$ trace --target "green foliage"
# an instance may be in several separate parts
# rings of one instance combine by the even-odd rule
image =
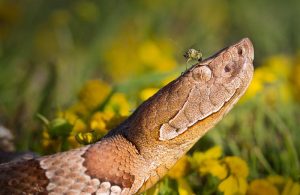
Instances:
[[[222,177],[228,170],[223,167],[226,158],[231,155],[244,160],[250,175],[242,180],[247,182],[247,193],[284,194],[291,194],[299,192],[300,168],[300,145],[299,139],[300,97],[300,38],[299,34],[300,2],[295,0],[283,1],[260,0],[248,1],[227,0],[195,1],[166,0],[118,1],[105,0],[99,1],[82,0],[70,1],[40,1],[36,0],[12,1],[5,0],[0,3],[0,122],[15,131],[17,150],[32,150],[45,155],[95,142],[120,123],[142,102],[185,70],[186,61],[182,55],[190,48],[199,49],[205,58],[217,50],[244,37],[250,37],[254,44],[256,68],[253,81],[246,95],[227,117],[198,143],[177,167],[177,174],[170,174],[150,190],[146,194],[220,194],[236,187],[235,182],[241,178]],[[212,146],[223,148],[223,155],[201,164],[198,157],[209,151]],[[38,112],[41,122],[33,119]]]

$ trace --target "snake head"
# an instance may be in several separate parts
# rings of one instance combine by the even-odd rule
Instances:
[[[144,163],[137,168],[142,173],[143,182],[134,181],[134,185],[139,187],[130,189],[135,193],[138,188],[140,193],[155,184],[174,165],[176,161],[190,149],[198,140],[230,111],[233,106],[245,92],[251,81],[253,74],[253,68],[254,50],[251,42],[247,37],[237,43],[225,48],[209,58],[198,63],[193,66],[184,73],[164,87],[137,108],[135,112],[125,121],[118,127],[110,132],[107,137],[113,136],[119,134],[131,143],[134,148],[138,151],[138,155]]]
[[[178,89],[177,93],[185,94],[185,98],[178,110],[169,120],[161,125],[159,133],[159,139],[163,141],[173,139],[187,131],[188,129],[196,124],[201,124],[201,121],[217,113],[227,104],[231,105],[231,108],[247,88],[252,78],[253,68],[254,50],[251,42],[247,37],[239,42],[220,51],[211,57],[197,64],[190,69],[173,84],[172,88],[177,85],[182,87]],[[189,89],[184,91],[182,88]]]
[[[186,152],[190,147],[220,120],[225,116],[244,93],[249,85],[253,74],[253,68],[254,50],[250,39],[246,38],[235,44],[223,49],[212,56],[194,65],[183,74],[160,90],[154,95],[138,107],[136,111],[122,124],[116,130],[111,132],[111,134],[117,133],[121,134],[134,144],[142,155],[152,160],[172,156],[179,156]],[[182,154],[177,152],[182,150]],[[169,152],[171,155],[165,155]]]

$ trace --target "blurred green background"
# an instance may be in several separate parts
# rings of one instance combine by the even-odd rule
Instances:
[[[202,1],[182,1],[178,0],[170,1],[149,0],[137,1],[65,1],[9,1],[2,0],[0,4],[0,64],[1,68],[0,77],[0,97],[1,113],[11,116],[22,103],[26,102],[28,112],[45,111],[52,106],[64,104],[70,102],[84,81],[91,78],[102,78],[110,82],[117,83],[130,79],[134,76],[156,72],[167,72],[177,66],[185,66],[185,61],[182,56],[185,50],[191,47],[200,49],[206,57],[221,48],[244,37],[250,37],[255,47],[255,65],[259,64],[264,58],[276,54],[289,54],[294,55],[300,47],[300,4],[298,0],[282,1],[257,0],[253,1],[222,0]],[[151,56],[151,52],[155,55],[164,58],[160,64],[155,64],[156,59],[143,59],[143,52]],[[48,97],[46,105],[39,106],[45,98]],[[50,90],[47,85],[53,86]]]
[[[249,164],[252,178],[275,173],[290,176],[295,180],[299,180],[299,127],[300,115],[299,111],[300,87],[300,1],[296,0],[281,1],[277,0],[255,0],[251,1],[223,0],[198,1],[162,0],[119,1],[113,0],[92,1],[88,0],[72,0],[67,1],[55,0],[48,1],[28,0],[19,1],[13,0],[0,0],[0,123],[11,129],[16,136],[17,150],[31,150],[43,153],[35,143],[39,137],[41,124],[35,117],[37,113],[51,118],[57,110],[64,109],[74,103],[81,88],[88,80],[99,79],[111,86],[114,92],[125,94],[130,112],[153,91],[162,86],[185,70],[186,64],[183,54],[189,48],[200,49],[205,58],[222,48],[245,37],[249,37],[253,42],[255,49],[255,66],[257,70],[254,76],[254,80],[246,96],[232,113],[206,137],[199,148],[204,148],[216,144],[221,145],[227,155],[235,155],[243,157]]]

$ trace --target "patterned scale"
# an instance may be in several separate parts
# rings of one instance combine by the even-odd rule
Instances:
[[[61,194],[70,195],[87,195],[91,194],[102,195],[108,195],[129,194],[129,191],[134,181],[134,177],[130,172],[130,161],[136,154],[136,150],[119,135],[111,139],[105,139],[99,143],[81,148],[36,159],[32,159],[24,161],[18,161],[8,164],[4,164],[0,166],[0,186],[5,186],[0,189],[0,194],[44,194],[57,195]]]
[[[46,194],[45,190],[48,183],[48,180],[45,174],[45,170],[42,169],[39,164],[39,161],[32,159],[33,160],[21,161],[14,162],[11,164],[3,164],[0,168],[0,195],[15,194]]]

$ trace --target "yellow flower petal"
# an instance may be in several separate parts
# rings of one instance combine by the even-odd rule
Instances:
[[[240,158],[235,156],[230,156],[232,157],[226,157],[224,158],[224,162],[226,163],[230,170],[230,173],[233,175],[240,177],[246,178],[248,176],[249,172],[249,170],[247,164],[244,160]]]
[[[209,173],[214,176],[219,178],[220,179],[224,179],[227,175],[227,170],[225,164],[221,164],[219,160],[211,159],[207,159],[202,162],[199,168],[200,175],[205,175]]]
[[[279,193],[275,186],[272,183],[267,180],[261,179],[255,179],[257,180],[253,180],[250,184],[247,193],[247,195],[279,195]]]
[[[172,167],[168,173],[169,176],[174,179],[183,177],[187,172],[189,167],[188,161],[188,157],[186,155],[184,156]]]
[[[199,165],[201,165],[201,162],[208,159],[217,159],[221,157],[222,155],[222,150],[220,146],[215,146],[211,148],[204,152],[195,152],[193,153],[193,157],[192,157],[195,162]]]
[[[173,59],[169,57],[163,56],[161,56],[159,60],[155,63],[155,66],[156,70],[164,72],[172,70],[175,66],[176,68],[176,61]]]
[[[126,98],[125,94],[121,93],[114,93],[105,107],[104,111],[107,112],[111,112],[116,113],[122,116],[128,116],[130,113],[130,105]]]
[[[159,48],[155,42],[151,41],[145,41],[141,46],[138,51],[139,58],[140,58],[142,63],[147,64],[154,64],[161,56],[161,52]]]
[[[223,195],[230,195],[245,194],[247,190],[248,185],[246,179],[239,177],[238,177],[231,175],[220,183],[218,187],[219,190],[225,194]]]
[[[103,112],[97,112],[92,115],[92,116],[89,123],[90,125],[90,129],[94,130],[100,133],[106,134],[108,129],[107,128],[107,124],[109,120],[113,117],[113,115],[107,114]]]
[[[107,97],[108,95],[111,91],[111,87],[106,83],[102,81],[98,80],[90,80],[84,85],[80,91],[78,96],[80,101],[81,102],[85,105],[87,109],[92,110],[96,109]]]
[[[293,182],[293,180],[289,178],[287,182],[284,187],[283,192],[282,190],[282,195],[299,195],[300,193],[300,184],[295,182]]]
[[[195,194],[192,190],[188,182],[183,178],[179,178],[178,180],[177,178],[178,186],[178,191],[179,195],[191,195]]]
[[[287,56],[281,55],[276,55],[278,56],[273,56],[267,59],[263,65],[263,67],[267,69],[265,72],[270,72],[277,76],[275,77],[287,78],[291,71],[290,67],[291,63],[291,59]]]
[[[282,55],[283,56],[273,56],[267,59],[264,64],[255,70],[253,79],[251,84],[245,95],[241,100],[244,101],[248,99],[253,97],[259,93],[263,93],[263,97],[269,104],[273,104],[280,100],[286,102],[290,101],[292,97],[292,93],[289,88],[292,86],[288,85],[289,76],[296,71],[291,72],[291,62],[292,62],[290,58]],[[299,75],[298,73],[294,75]]]

